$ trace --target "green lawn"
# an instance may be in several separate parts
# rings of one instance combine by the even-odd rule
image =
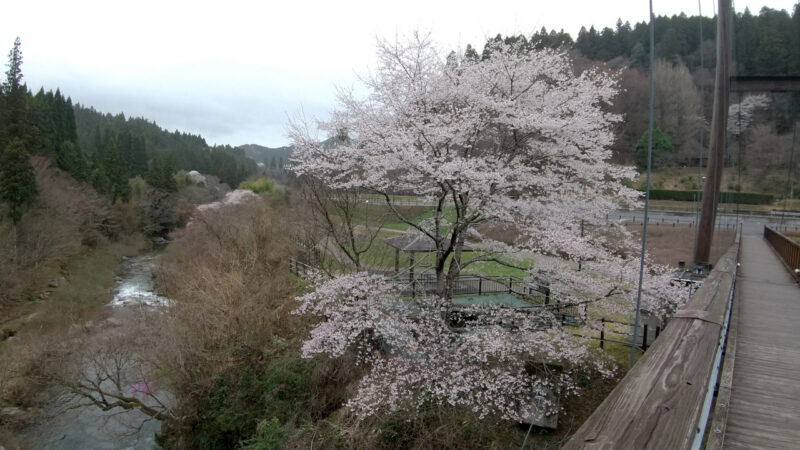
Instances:
[[[395,249],[383,241],[388,238],[398,236],[394,233],[382,232],[374,242],[369,251],[362,255],[363,263],[370,266],[393,269],[395,261]],[[527,276],[526,271],[493,262],[478,262],[465,267],[463,274],[490,276],[500,276],[504,277],[511,276],[522,278]],[[435,255],[431,253],[415,253],[415,270],[420,271],[433,268],[435,263]],[[399,257],[399,267],[401,271],[408,269],[410,262],[409,254],[401,251]],[[520,261],[514,261],[513,265],[531,268],[535,262],[533,258],[525,258]],[[468,251],[462,253],[462,261],[468,260],[479,255],[479,252]],[[446,263],[448,267],[452,259],[452,254]]]

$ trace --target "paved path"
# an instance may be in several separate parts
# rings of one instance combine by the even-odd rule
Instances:
[[[746,235],[742,239],[741,271],[737,283],[738,316],[739,320],[731,398],[723,444],[724,448],[775,448],[800,449],[800,291],[766,240],[762,236]]]

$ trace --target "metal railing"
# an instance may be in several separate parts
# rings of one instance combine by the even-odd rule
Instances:
[[[320,274],[324,274],[324,272],[308,264],[302,262],[293,257],[289,259],[289,272],[297,276],[305,279],[309,279]]]
[[[497,294],[504,293],[513,294],[527,301],[530,305],[522,308],[544,309],[550,312],[563,325],[581,325],[584,321],[584,316],[576,304],[562,301],[552,295],[549,285],[546,281],[533,279],[525,280],[516,277],[465,275],[459,275],[455,281],[453,289],[453,296]],[[400,286],[400,294],[409,297],[434,294],[437,289],[437,282],[435,274],[425,272],[415,275],[413,282],[392,272],[382,274],[386,276],[392,276]],[[311,265],[302,262],[295,258],[289,258],[289,271],[296,276],[306,279],[310,279],[316,276],[326,276],[323,271]]]
[[[601,317],[599,322],[589,322],[587,330],[589,333],[576,333],[575,335],[583,338],[597,340],[601,349],[605,349],[605,343],[613,343],[628,346],[634,345],[644,353],[654,342],[660,336],[663,325],[660,321],[656,326],[645,322],[638,324],[637,342],[633,344],[633,327],[637,325],[632,323],[608,319]],[[620,330],[620,326],[624,328],[624,330]],[[592,331],[598,334],[591,334]]]
[[[781,233],[765,225],[764,230],[764,238],[768,241],[778,254],[796,281],[800,281],[800,244]]]
[[[550,290],[546,283],[529,281],[511,276],[506,277],[498,276],[460,275],[456,279],[453,286],[453,295],[478,295],[498,293],[512,293],[524,297],[540,295],[544,297],[544,303],[548,304],[550,300]],[[424,272],[414,277],[413,282],[409,281],[403,288],[403,293],[407,295],[424,295],[436,293],[438,283],[436,274]]]

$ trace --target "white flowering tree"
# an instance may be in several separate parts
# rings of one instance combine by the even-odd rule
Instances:
[[[371,369],[349,406],[364,416],[383,409],[415,408],[429,401],[472,408],[478,415],[496,414],[516,421],[531,415],[526,409],[543,390],[566,395],[575,392],[577,378],[586,371],[609,375],[610,367],[565,330],[547,309],[515,310],[485,306],[466,329],[452,328],[454,282],[463,269],[479,261],[498,261],[500,256],[525,252],[548,255],[537,260],[531,274],[548,279],[563,304],[579,305],[584,314],[588,304],[625,311],[638,267],[637,259],[627,256],[612,233],[581,232],[581,221],[600,222],[621,203],[635,203],[638,194],[620,183],[632,170],[610,164],[611,125],[621,119],[604,108],[616,93],[614,79],[594,70],[575,76],[567,56],[549,49],[531,52],[498,42],[485,58],[441,57],[428,40],[417,36],[408,44],[379,43],[376,73],[364,80],[370,92],[366,99],[341,90],[338,109],[318,129],[349,138],[333,149],[323,145],[306,123],[294,122],[288,127],[295,149],[292,168],[299,175],[317,178],[333,189],[370,191],[381,195],[400,220],[434,242],[435,295],[405,300],[395,284],[380,276],[359,273],[340,276],[320,284],[315,291],[299,298],[301,311],[321,318],[303,349],[305,357],[321,354],[337,357],[352,351]],[[394,203],[392,193],[411,192],[427,198],[433,205],[430,219],[421,224],[403,216]],[[645,305],[653,311],[664,307],[664,277],[650,277]],[[486,236],[484,224],[513,230],[517,237],[512,243],[495,241]],[[475,250],[466,257],[463,250],[467,241]]]
[[[756,111],[764,108],[769,105],[769,97],[763,93],[758,95],[748,95],[738,103],[731,104],[729,107],[728,118],[728,132],[738,137],[748,128],[753,120]]]

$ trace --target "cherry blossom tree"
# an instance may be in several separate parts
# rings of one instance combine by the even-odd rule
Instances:
[[[508,257],[540,253],[530,275],[547,279],[563,305],[576,306],[585,318],[588,305],[627,312],[639,261],[618,240],[627,233],[621,226],[587,233],[581,222],[598,223],[621,204],[635,205],[639,193],[624,186],[620,180],[633,177],[632,169],[609,164],[613,125],[621,119],[607,108],[616,93],[616,82],[610,74],[589,70],[576,77],[566,54],[547,49],[533,51],[499,42],[488,48],[485,59],[453,56],[443,58],[426,37],[416,36],[408,44],[379,42],[377,70],[363,80],[370,93],[365,99],[348,90],[339,91],[339,108],[315,130],[301,120],[291,122],[288,130],[294,146],[292,171],[322,181],[332,189],[369,191],[380,195],[400,220],[434,243],[435,294],[421,298],[403,299],[396,283],[380,276],[356,273],[321,282],[315,291],[299,298],[299,311],[321,318],[303,349],[305,356],[324,354],[335,357],[354,350],[362,363],[372,367],[349,406],[365,415],[384,408],[418,407],[426,401],[470,407],[480,415],[495,414],[517,421],[531,414],[524,409],[544,390],[564,396],[575,392],[578,378],[586,371],[609,375],[609,366],[560,325],[559,320],[546,307],[516,310],[497,307],[453,308],[454,283],[463,269],[482,260],[510,264]],[[667,311],[676,305],[662,269],[652,267],[644,305],[652,311]],[[420,223],[402,215],[394,203],[392,193],[412,192],[433,203],[431,219]],[[517,237],[511,242],[494,241],[485,230],[489,225],[513,230]],[[323,145],[317,135],[320,131],[349,137],[333,148]],[[465,330],[453,327],[458,313],[473,319]],[[466,257],[463,250],[467,241],[477,250]],[[455,219],[449,221],[447,211],[454,211]]]
[[[730,119],[728,123],[728,132],[738,137],[747,129],[753,120],[755,112],[768,106],[769,102],[769,98],[764,94],[757,95],[748,95],[738,103],[730,104],[728,115]]]

